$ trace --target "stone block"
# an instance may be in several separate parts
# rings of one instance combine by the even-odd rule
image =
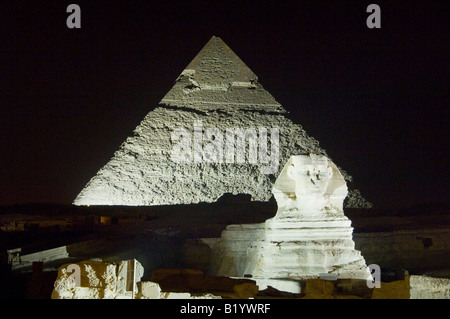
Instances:
[[[332,296],[334,292],[335,288],[335,286],[333,282],[325,280],[317,279],[309,279],[306,281],[306,285],[305,290],[306,296]]]
[[[160,299],[161,297],[161,289],[159,285],[157,283],[149,281],[144,281],[146,282],[140,282],[138,286],[140,293],[142,298],[155,299]]]
[[[373,288],[372,299],[410,299],[410,289],[409,280],[408,278],[404,280],[393,281],[388,283],[381,283],[381,288]]]
[[[254,283],[242,283],[234,286],[233,289],[234,293],[236,294],[238,299],[246,299],[253,298],[258,294],[259,290],[258,286]]]

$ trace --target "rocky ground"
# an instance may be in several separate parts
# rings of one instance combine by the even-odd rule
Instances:
[[[212,204],[145,208],[127,207],[81,207],[50,205],[34,205],[10,207],[3,207],[0,219],[2,223],[27,216],[29,220],[64,218],[70,220],[77,216],[114,216],[115,222],[105,226],[87,224],[82,228],[61,231],[41,229],[28,231],[1,232],[2,258],[3,262],[2,281],[10,284],[2,285],[2,296],[14,295],[26,298],[31,282],[32,268],[7,276],[7,257],[6,250],[21,247],[30,252],[67,245],[70,258],[44,263],[44,277],[48,277],[48,281],[54,282],[57,270],[62,264],[95,258],[112,263],[135,258],[141,262],[145,270],[143,279],[151,280],[153,270],[163,268],[195,268],[206,273],[209,255],[211,251],[210,244],[218,237],[228,224],[245,223],[259,223],[273,216],[276,210],[275,203],[250,202],[232,197],[229,201]],[[450,237],[450,227],[448,209],[448,204],[431,204],[400,210],[346,210],[346,214],[352,221],[356,246],[362,253],[368,264],[376,263],[381,266],[383,273],[382,280],[386,283],[404,279],[405,271],[412,275],[427,275],[433,277],[450,278],[450,249],[448,245]],[[13,287],[15,292],[5,291],[5,287]],[[52,286],[48,283],[47,296]],[[80,242],[88,243],[80,246]]]

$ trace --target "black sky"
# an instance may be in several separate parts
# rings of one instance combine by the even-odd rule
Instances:
[[[258,76],[262,84],[320,144],[335,162],[353,176],[355,186],[379,208],[449,200],[449,143],[449,9],[448,1],[365,1],[297,1],[293,2],[197,1],[132,1],[19,1],[2,1],[0,13],[1,32],[0,141],[0,204],[39,202],[71,203],[82,188],[109,159],[149,111],[155,107],[184,68],[213,35],[220,36]],[[66,8],[71,2],[81,6],[81,29],[68,29]],[[368,29],[366,8],[372,2],[381,6],[381,29]]]

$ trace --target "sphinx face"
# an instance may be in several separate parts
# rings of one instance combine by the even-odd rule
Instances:
[[[328,159],[324,156],[297,156],[294,160],[290,167],[288,167],[288,176],[295,181],[295,192],[297,197],[301,197],[307,195],[316,195],[325,194],[330,179],[332,175],[332,169],[329,164]]]

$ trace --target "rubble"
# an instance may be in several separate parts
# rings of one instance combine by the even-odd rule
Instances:
[[[255,280],[246,278],[232,278],[217,276],[208,276],[195,269],[157,269],[152,272],[152,281],[142,280],[143,268],[137,260],[126,260],[115,264],[98,261],[85,261],[74,264],[68,264],[61,266],[54,284],[52,299],[221,299],[450,299],[450,279],[425,276],[407,276],[402,280],[390,282],[382,282],[379,288],[368,288],[366,280],[356,279],[337,279],[333,280],[317,278],[313,279],[305,279],[298,282],[301,289],[296,293],[279,290],[269,285],[265,288],[258,286]],[[131,269],[135,269],[134,290],[130,286],[131,281],[127,277]],[[71,279],[79,268],[79,281]]]
[[[117,264],[107,263],[99,261],[88,261],[90,260],[72,264],[66,264],[61,266],[58,271],[58,276],[54,284],[54,289],[51,298],[54,299],[132,299],[138,292],[137,282],[140,282],[144,272],[142,265],[137,260],[126,261],[122,261]],[[134,279],[130,278],[134,275]]]

